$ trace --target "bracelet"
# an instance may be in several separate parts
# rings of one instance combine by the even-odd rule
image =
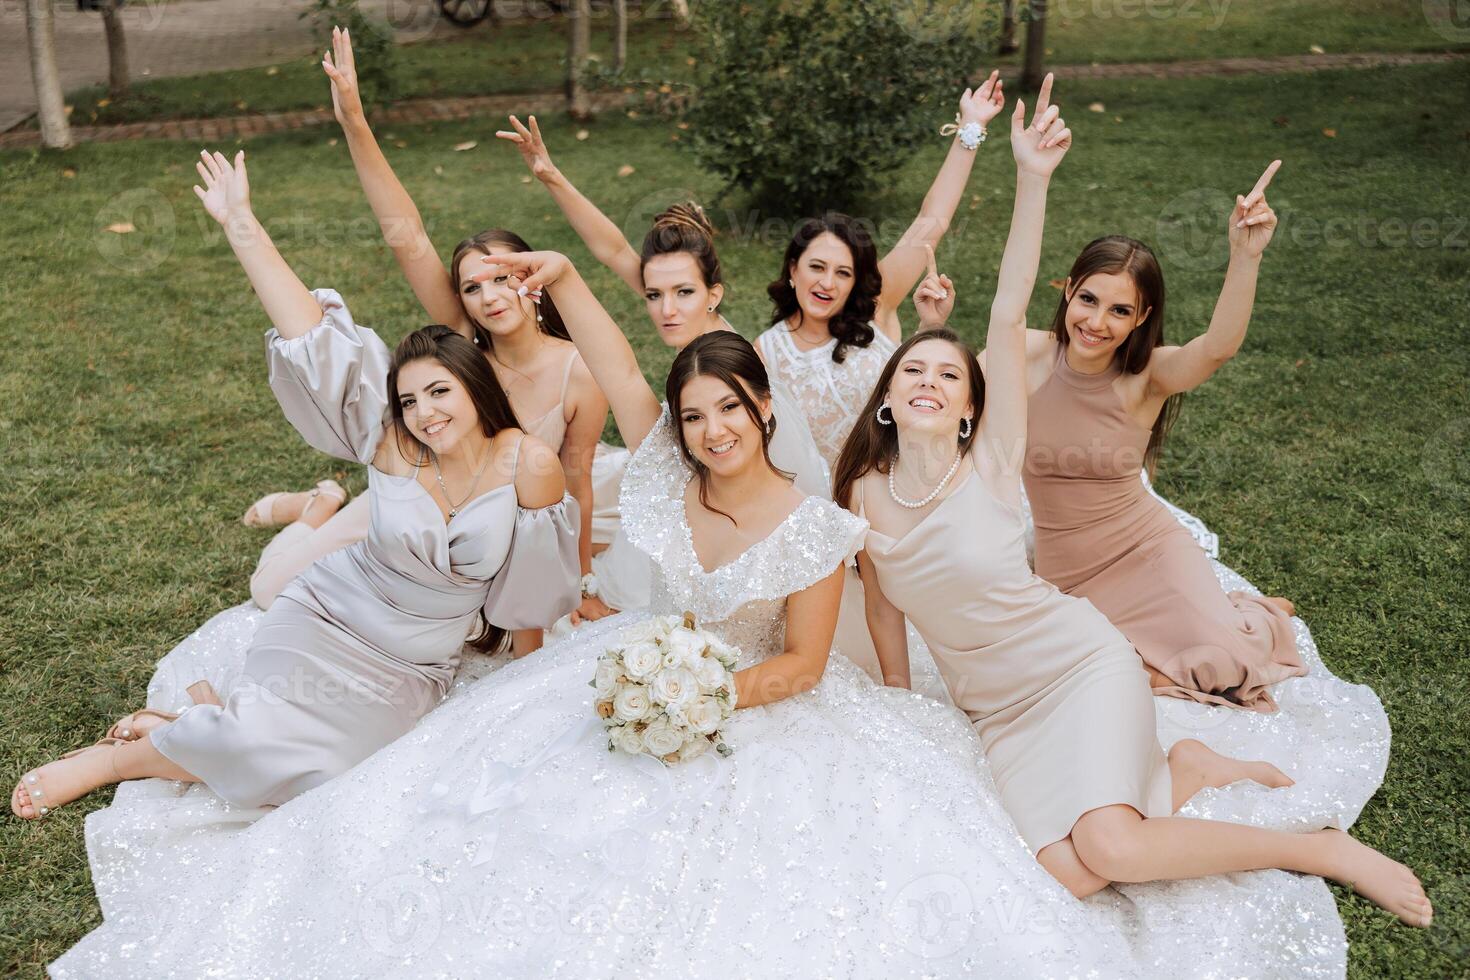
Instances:
[[[986,140],[987,134],[982,124],[974,121],[960,125],[960,117],[957,113],[955,123],[942,126],[940,131],[941,135],[958,135],[961,144],[966,150],[974,151]]]
[[[582,598],[600,598],[600,593],[597,578],[594,573],[587,573],[581,577],[580,584]]]

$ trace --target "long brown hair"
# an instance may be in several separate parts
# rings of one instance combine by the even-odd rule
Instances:
[[[828,323],[829,331],[837,341],[832,352],[833,362],[844,362],[847,346],[866,347],[874,341],[875,333],[872,323],[882,286],[876,247],[867,229],[856,219],[838,212],[830,212],[820,217],[808,218],[798,225],[784,255],[780,274],[767,288],[773,307],[771,324],[779,324],[800,313],[799,303],[791,281],[794,267],[814,240],[824,233],[830,233],[846,244],[853,256],[853,286],[842,308]]]
[[[985,380],[974,351],[958,334],[948,328],[939,328],[915,334],[902,343],[889,358],[839,455],[833,473],[833,498],[840,506],[849,507],[853,485],[869,471],[888,472],[898,453],[897,427],[893,424],[879,424],[876,413],[887,397],[890,385],[898,367],[916,344],[934,340],[947,342],[961,352],[961,358],[969,377],[969,394],[973,417],[968,435],[959,439],[958,448],[967,454],[977,434],[985,400]]]
[[[1064,350],[1070,342],[1066,327],[1065,314],[1070,301],[1088,277],[1098,274],[1126,274],[1131,278],[1139,295],[1139,305],[1149,310],[1148,316],[1136,326],[1122,345],[1115,351],[1114,360],[1125,373],[1137,374],[1146,369],[1154,349],[1164,344],[1165,287],[1161,268],[1155,255],[1145,243],[1126,236],[1114,235],[1095,239],[1084,248],[1074,261],[1069,273],[1070,293],[1063,292],[1051,327],[1056,341]],[[1145,455],[1144,463],[1152,476],[1166,436],[1178,416],[1183,396],[1181,392],[1167,398],[1153,424]]]
[[[431,449],[411,432],[403,418],[403,410],[398,394],[398,376],[404,366],[417,360],[430,359],[442,365],[464,386],[472,401],[483,433],[490,439],[503,429],[519,429],[519,423],[505,393],[488,362],[476,346],[449,327],[440,323],[423,327],[407,335],[395,349],[387,376],[386,388],[392,420],[391,424],[400,455],[409,460],[419,460]],[[468,642],[471,647],[482,652],[497,651],[509,634],[489,623],[480,612],[481,632]]]
[[[699,499],[702,506],[738,524],[732,516],[711,506],[708,500],[708,469],[696,459],[684,439],[681,417],[681,394],[686,383],[696,376],[709,376],[721,381],[733,391],[761,433],[762,455],[767,466],[787,480],[793,477],[773,465],[769,453],[769,446],[778,422],[773,413],[768,426],[763,419],[758,401],[770,399],[771,391],[769,379],[765,366],[748,340],[731,331],[715,331],[697,337],[679,352],[670,368],[665,388],[675,438],[681,457],[699,480]]]
[[[473,252],[489,255],[492,247],[498,246],[507,248],[514,252],[527,252],[534,251],[528,243],[514,232],[499,228],[483,231],[462,241],[455,247],[449,266],[451,282],[458,298],[462,282],[461,265],[466,256]],[[561,316],[549,294],[544,292],[538,307],[541,318],[537,325],[542,333],[560,339],[570,341],[570,335]],[[471,324],[476,345],[487,351],[492,350],[492,334],[466,314]]]
[[[696,261],[707,289],[723,283],[720,263],[714,244],[714,231],[703,210],[698,204],[691,201],[673,204],[654,218],[652,226],[644,237],[640,254],[640,270],[654,257],[666,254],[687,253]]]

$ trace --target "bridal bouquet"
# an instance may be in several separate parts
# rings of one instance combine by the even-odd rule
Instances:
[[[707,631],[696,629],[692,613],[684,616],[659,616],[630,627],[600,658],[591,684],[596,692],[595,708],[605,727],[609,750],[651,755],[667,763],[697,758],[712,747],[723,756],[731,752],[719,730],[735,709],[736,686],[732,670],[739,652]]]

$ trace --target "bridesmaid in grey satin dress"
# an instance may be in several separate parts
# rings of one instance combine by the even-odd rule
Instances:
[[[125,779],[156,777],[203,782],[232,805],[279,805],[349,769],[407,731],[445,696],[467,637],[484,621],[473,646],[494,646],[508,630],[546,627],[579,602],[578,513],[554,450],[518,429],[509,401],[475,346],[444,326],[424,327],[405,338],[393,356],[373,331],[355,323],[337,292],[306,290],[251,213],[242,152],[232,164],[217,153],[198,167],[208,190],[195,189],[211,215],[219,220],[275,327],[267,333],[270,384],[288,420],[311,446],[340,458],[368,464],[372,524],[366,539],[316,562],[274,602],[248,650],[242,676],[224,704],[197,703],[175,719],[140,712],[114,736],[25,775],[12,795],[15,814],[33,820],[95,789]]]

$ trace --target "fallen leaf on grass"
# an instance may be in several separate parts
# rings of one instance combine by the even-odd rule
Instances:
[[[394,146],[398,148],[407,148],[408,144],[405,140],[394,140]]]
[[[1310,53],[1318,55],[1325,54],[1325,49],[1320,45],[1314,44],[1309,47]]]
[[[1321,133],[1327,138],[1335,138],[1337,135],[1337,130],[1334,128],[1324,128]]]
[[[580,129],[575,133],[575,138],[579,141],[586,141],[590,136],[590,132],[586,129]]]
[[[1100,102],[1093,102],[1088,105],[1089,112],[1102,113],[1106,111],[1105,103]]]
[[[1289,117],[1282,115],[1272,119],[1272,124],[1279,128],[1284,128],[1289,125]]]
[[[338,138],[332,136],[327,142],[328,147],[335,147],[338,143]]]
[[[477,146],[477,142],[472,140],[455,144],[452,150],[459,152],[471,150]]]
[[[265,75],[270,76],[275,76],[279,74],[279,68],[276,66],[271,66],[266,69]]]
[[[1048,284],[1052,288],[1060,290],[1064,288],[1065,284],[1065,279],[1051,279]]]
[[[525,175],[520,177],[520,182],[524,184],[530,184],[532,181],[532,177]]]
[[[129,222],[116,222],[105,227],[105,231],[117,234],[128,234],[136,231],[135,226]]]
[[[62,176],[69,179],[77,177],[77,170],[74,168],[69,166],[62,169]]]
[[[102,108],[107,106],[111,104],[111,100],[108,98],[102,98],[97,101],[96,106],[98,108]]]
[[[436,165],[433,169],[434,175],[443,175],[444,171],[442,166]]]
[[[621,178],[630,176],[635,172],[635,168],[631,165],[624,164],[618,168],[617,176]]]

